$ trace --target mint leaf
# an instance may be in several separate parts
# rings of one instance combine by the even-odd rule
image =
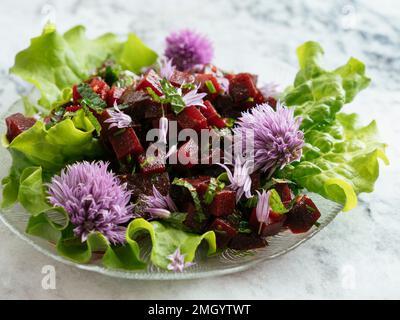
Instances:
[[[100,96],[96,93],[95,93],[88,83],[80,83],[77,87],[77,89],[82,98],[82,103],[83,103],[97,112],[102,112],[107,106],[106,102],[100,98]]]

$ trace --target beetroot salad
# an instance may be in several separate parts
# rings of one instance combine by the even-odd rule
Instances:
[[[13,159],[9,176],[3,179],[3,208],[19,202],[30,214],[26,232],[54,243],[59,254],[81,263],[90,263],[94,252],[101,252],[103,265],[110,268],[139,269],[147,266],[141,255],[141,240],[149,234],[152,244],[150,263],[173,272],[182,272],[193,265],[197,248],[204,239],[208,244],[208,254],[215,254],[227,248],[238,250],[258,249],[268,245],[268,238],[282,232],[303,233],[318,228],[322,210],[313,203],[312,192],[343,205],[344,211],[355,208],[359,192],[371,192],[379,172],[379,158],[386,163],[385,144],[376,141],[376,122],[363,127],[357,124],[357,115],[342,113],[340,109],[370,84],[363,63],[353,57],[335,70],[326,70],[319,64],[324,51],[317,42],[308,41],[297,49],[300,68],[291,87],[281,88],[271,77],[267,83],[258,82],[258,75],[246,72],[229,72],[213,64],[214,47],[205,36],[189,30],[172,33],[166,39],[164,53],[159,56],[132,33],[124,42],[110,32],[93,40],[86,38],[83,26],[75,27],[63,34],[57,32],[54,25],[47,25],[40,36],[33,38],[29,47],[17,54],[11,72],[34,85],[40,94],[39,101],[24,97],[25,113],[14,113],[5,118],[7,131],[3,140]]]

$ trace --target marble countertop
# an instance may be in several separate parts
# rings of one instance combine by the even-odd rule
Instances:
[[[400,5],[395,1],[381,0],[377,3],[361,1],[270,1],[212,0],[192,1],[113,1],[99,0],[77,1],[19,1],[3,0],[0,5],[0,38],[2,45],[0,60],[0,110],[4,110],[26,90],[20,81],[8,76],[8,68],[13,64],[14,54],[28,45],[29,38],[39,34],[44,20],[49,16],[55,18],[58,28],[63,31],[76,24],[85,24],[91,37],[109,31],[123,34],[128,31],[134,31],[155,49],[162,49],[163,39],[170,31],[185,27],[195,28],[206,34],[213,40],[216,50],[216,63],[228,69],[262,72],[268,69],[264,62],[272,58],[296,67],[295,48],[304,41],[311,39],[321,42],[326,52],[326,65],[334,67],[344,63],[351,54],[365,62],[373,82],[345,111],[360,113],[364,122],[377,119],[382,139],[389,144],[387,153],[392,163],[389,167],[383,167],[374,193],[361,195],[358,207],[350,212],[341,214],[327,227],[312,239],[287,255],[258,265],[248,271],[222,277],[191,281],[167,282],[128,281],[108,277],[76,269],[56,262],[38,252],[11,233],[4,225],[0,223],[0,298],[7,299],[151,299],[283,299],[400,298],[400,165],[398,160],[400,156],[400,40]],[[54,265],[56,272],[56,290],[46,290],[41,287],[43,265]],[[266,74],[272,81],[275,76]]]

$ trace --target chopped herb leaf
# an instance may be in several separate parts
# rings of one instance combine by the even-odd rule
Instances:
[[[179,114],[186,106],[181,94],[168,80],[164,79],[163,78],[160,82],[162,90],[165,96],[164,100],[168,103],[170,103],[171,107],[175,114]]]
[[[213,83],[211,82],[213,81],[208,80],[204,82],[206,83],[205,84],[209,92],[209,93],[213,94],[217,92],[215,87]]]
[[[240,221],[238,228],[238,232],[240,233],[244,233],[249,234],[253,231],[249,228],[249,224],[248,221]]]
[[[193,83],[185,83],[181,85],[181,89],[190,90],[192,90],[196,88],[196,85]]]
[[[206,192],[204,195],[204,203],[208,205],[212,203],[217,192],[221,190],[225,187],[225,183],[218,181],[216,178],[212,177],[209,184]]]
[[[82,103],[83,103],[97,112],[100,112],[107,107],[106,102],[99,97],[87,83],[82,83],[77,86],[77,89],[82,98]]]

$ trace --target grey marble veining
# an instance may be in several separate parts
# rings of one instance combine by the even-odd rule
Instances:
[[[219,278],[177,282],[159,282],[129,281],[105,277],[60,264],[40,254],[12,234],[4,225],[0,224],[0,298],[53,298],[57,299],[116,298],[126,299],[165,298],[191,299],[214,298],[240,299],[315,298],[400,298],[400,150],[399,144],[400,130],[398,123],[400,119],[400,6],[396,1],[290,1],[286,0],[276,1],[209,0],[195,1],[111,1],[99,0],[77,1],[5,1],[0,3],[0,111],[6,108],[27,89],[20,80],[9,76],[7,70],[13,63],[15,53],[27,46],[31,37],[40,33],[41,26],[45,18],[46,4],[51,4],[55,10],[57,26],[62,31],[76,24],[86,24],[89,36],[95,36],[107,31],[123,34],[133,30],[155,49],[162,50],[164,38],[170,31],[186,27],[197,29],[208,35],[214,41],[216,52],[216,63],[228,69],[258,72],[266,79],[274,80],[265,62],[274,59],[296,67],[295,48],[304,41],[312,39],[320,42],[326,50],[326,66],[334,68],[345,62],[349,56],[355,56],[366,63],[368,72],[373,81],[369,89],[361,93],[353,103],[344,109],[348,112],[358,112],[365,123],[377,119],[382,139],[389,144],[387,153],[392,165],[383,168],[374,193],[361,195],[358,207],[350,212],[342,214],[310,241],[283,257],[263,263],[248,271]],[[57,290],[43,290],[41,268],[48,264],[54,265],[57,272]]]

